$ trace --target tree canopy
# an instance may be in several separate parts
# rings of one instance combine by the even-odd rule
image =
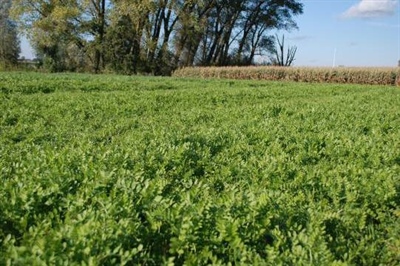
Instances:
[[[109,70],[126,73],[146,72],[156,74],[168,74],[177,67],[193,65],[209,66],[244,65],[252,64],[256,56],[267,52],[273,44],[270,34],[272,30],[280,29],[289,30],[297,27],[294,17],[303,13],[303,4],[295,0],[120,0],[13,0],[13,14],[20,27],[29,37],[39,57],[47,68],[55,71],[68,70],[91,70],[96,72]]]
[[[0,3],[0,64],[6,67],[14,65],[17,63],[20,51],[20,45],[16,25],[9,17],[9,11],[11,7],[11,0],[2,0]]]

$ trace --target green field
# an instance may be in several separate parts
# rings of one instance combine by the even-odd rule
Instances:
[[[213,80],[64,74],[0,73],[0,265],[157,265],[170,264],[183,265],[399,265],[400,259],[400,89],[392,86],[374,86],[255,81]]]

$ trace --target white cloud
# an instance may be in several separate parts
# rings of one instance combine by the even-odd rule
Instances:
[[[358,4],[354,5],[342,14],[343,17],[348,18],[364,18],[381,17],[391,15],[395,13],[397,5],[398,5],[398,0],[361,0]]]

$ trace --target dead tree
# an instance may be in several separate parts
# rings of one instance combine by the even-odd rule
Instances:
[[[295,46],[289,46],[286,53],[286,57],[284,51],[285,40],[283,34],[281,39],[280,40],[277,34],[276,37],[276,46],[271,50],[271,54],[270,58],[272,65],[279,66],[291,66],[294,60],[295,60],[295,56],[297,51],[297,47]]]

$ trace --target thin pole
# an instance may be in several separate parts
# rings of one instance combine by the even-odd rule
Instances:
[[[335,47],[334,51],[333,60],[332,68],[334,68],[336,64],[336,54],[337,50]]]

